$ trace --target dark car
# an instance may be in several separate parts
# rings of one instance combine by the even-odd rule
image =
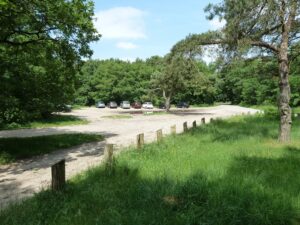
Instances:
[[[166,109],[166,107],[164,103],[160,103],[162,104],[159,104],[159,109]]]
[[[110,108],[117,108],[118,106],[116,102],[112,101],[108,103],[107,107]]]
[[[135,109],[141,109],[142,108],[142,104],[139,102],[136,101],[132,103],[131,107]]]
[[[105,108],[105,105],[103,101],[99,101],[96,103],[96,107],[99,108]]]
[[[179,102],[176,107],[179,108],[189,108],[189,103],[185,102]]]
[[[63,104],[58,106],[58,110],[64,112],[71,112],[72,110],[72,106],[67,104]]]

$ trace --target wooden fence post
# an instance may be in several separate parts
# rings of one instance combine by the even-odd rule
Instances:
[[[143,147],[144,143],[144,134],[142,133],[143,134],[138,134],[137,137],[137,149],[141,149]]]
[[[171,134],[174,135],[176,134],[176,125],[172,125],[174,126],[171,126]]]
[[[187,126],[187,122],[184,122],[183,125],[183,131],[186,132],[187,132],[188,128]]]
[[[207,123],[205,122],[205,118],[202,118],[201,121],[202,125],[203,124]]]
[[[60,190],[64,188],[66,182],[65,169],[65,161],[64,159],[51,166],[52,181],[51,186],[52,190],[56,191]]]
[[[113,170],[114,159],[113,158],[113,144],[106,144],[105,149],[105,155],[106,163],[105,161],[106,170],[109,171],[110,174]]]
[[[113,160],[113,144],[106,144],[105,148],[105,152],[106,158],[108,164],[112,164]]]
[[[163,141],[162,140],[163,136],[162,129],[160,129],[156,131],[157,137],[157,142]]]
[[[195,121],[197,120],[193,121],[193,128],[196,128],[197,126],[197,122]]]

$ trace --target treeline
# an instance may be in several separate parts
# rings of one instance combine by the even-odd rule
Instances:
[[[216,72],[217,76],[215,86],[217,91],[216,100],[219,101],[229,101],[234,104],[256,105],[267,104],[277,104],[279,92],[278,85],[279,80],[278,75],[278,67],[276,59],[265,57],[260,57],[252,59],[244,59],[234,60],[227,64],[219,63],[220,69]],[[292,62],[290,66],[291,103],[291,106],[300,106],[300,58]]]
[[[154,72],[156,68],[141,60],[138,60],[133,63],[123,61],[115,59],[111,59],[109,60],[91,60],[86,62],[82,68],[79,74],[77,74],[78,82],[77,86],[78,88],[76,95],[75,103],[81,105],[94,105],[96,101],[101,100],[105,102],[111,101],[113,100],[119,102],[123,100],[128,100],[132,101],[137,100],[144,100],[148,99],[151,76]]]
[[[81,105],[94,105],[97,101],[101,100],[105,102],[113,101],[120,102],[123,100],[136,101],[151,101],[156,105],[164,103],[163,92],[163,85],[167,83],[171,80],[176,80],[171,84],[178,83],[178,79],[173,74],[165,80],[161,80],[164,74],[166,63],[164,58],[155,56],[145,60],[137,60],[133,62],[127,62],[116,59],[102,60],[90,60],[85,63],[81,70],[77,75],[78,81],[78,88],[75,99],[75,103]],[[189,101],[190,103],[205,102],[213,103],[214,97],[214,93],[213,82],[210,81],[210,76],[212,77],[214,69],[202,62],[195,62],[198,72],[192,81],[190,78],[185,80],[183,75],[180,85],[185,87],[179,89],[174,94],[172,103],[182,100]]]
[[[218,60],[217,62],[207,65],[201,61],[197,61],[193,62],[194,66],[192,72],[185,64],[181,66],[179,61],[175,63],[177,66],[171,74],[163,79],[167,65],[164,58],[156,56],[146,60],[137,60],[134,62],[127,62],[115,59],[105,60],[91,60],[86,62],[81,71],[77,76],[78,80],[78,89],[76,93],[75,103],[82,105],[94,105],[96,101],[100,100],[107,102],[112,100],[119,102],[123,100],[136,101],[152,101],[157,105],[164,103],[163,92],[162,86],[173,79],[170,85],[165,85],[167,90],[177,85],[175,92],[171,99],[171,103],[175,104],[180,101],[185,101],[191,104],[212,104],[216,102],[230,102],[234,104],[256,105],[265,104],[276,104],[278,95],[278,71],[277,62],[271,58],[265,57],[260,57],[252,59],[236,59],[228,63]],[[291,74],[290,76],[292,97],[291,102],[292,106],[300,106],[300,60],[294,60],[291,66]],[[195,74],[190,77],[182,73],[177,75],[174,73],[182,70]],[[180,76],[185,78],[180,82]]]

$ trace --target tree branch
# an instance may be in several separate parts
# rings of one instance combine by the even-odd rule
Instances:
[[[5,44],[11,45],[14,46],[21,46],[30,44],[39,42],[43,41],[47,41],[58,42],[58,40],[57,39],[49,38],[40,38],[38,39],[30,40],[19,42],[7,40],[0,40],[0,43]]]
[[[261,41],[252,41],[251,44],[253,46],[261,47],[266,48],[270,50],[271,50],[277,54],[279,53],[279,49],[275,46],[265,42]]]

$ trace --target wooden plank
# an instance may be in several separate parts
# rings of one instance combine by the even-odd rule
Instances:
[[[142,133],[140,134],[138,134],[137,137],[137,149],[141,149],[144,145],[144,134]]]
[[[197,120],[193,121],[193,128],[196,128],[197,126],[197,122],[195,121]]]
[[[60,190],[64,188],[66,182],[65,169],[65,161],[64,159],[60,161],[52,166],[51,167],[52,181],[51,186],[52,190],[56,191]]]
[[[187,122],[184,122],[183,125],[183,131],[185,132],[189,131],[188,130]]]
[[[109,173],[109,174],[113,172],[114,163],[113,154],[113,144],[106,144],[105,149],[105,158],[106,162],[105,163],[106,171],[110,172]]]
[[[163,138],[163,136],[162,129],[160,129],[156,131],[157,137],[157,142],[161,142]]]
[[[172,125],[174,126],[171,126],[171,134],[174,135],[176,134],[176,125]]]

